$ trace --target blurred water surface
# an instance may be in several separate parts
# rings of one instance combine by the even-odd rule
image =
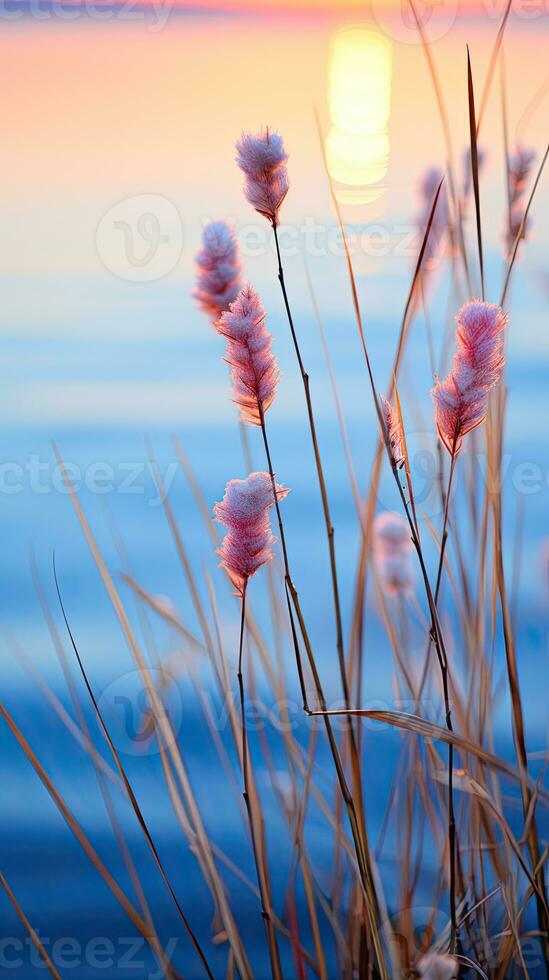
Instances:
[[[213,576],[227,651],[236,643],[238,610],[217,568],[212,546],[177,460],[169,434],[178,433],[209,505],[221,496],[226,479],[246,473],[220,342],[191,301],[194,256],[204,222],[219,217],[233,220],[242,242],[246,273],[264,300],[284,378],[269,420],[277,477],[293,489],[284,507],[293,566],[330,697],[338,694],[329,593],[327,554],[301,390],[275,276],[275,257],[267,226],[243,202],[232,146],[242,129],[272,125],[284,134],[290,155],[291,186],[281,228],[288,287],[312,388],[334,520],[347,633],[359,539],[328,375],[305,277],[307,265],[322,314],[345,413],[360,487],[364,491],[375,444],[375,421],[314,120],[315,103],[327,138],[327,154],[350,233],[370,353],[380,389],[387,383],[414,259],[412,236],[418,178],[430,164],[443,167],[447,155],[422,47],[403,41],[402,25],[375,15],[362,22],[339,14],[257,15],[173,10],[162,25],[149,7],[131,21],[116,14],[102,22],[84,13],[69,22],[48,7],[2,22],[0,66],[11,95],[3,113],[1,378],[2,434],[0,570],[3,594],[1,695],[107,863],[127,884],[92,768],[18,660],[14,643],[67,704],[61,675],[29,568],[33,559],[60,630],[61,621],[51,573],[54,550],[67,612],[89,674],[118,732],[126,697],[135,708],[133,665],[54,461],[55,439],[135,624],[140,627],[131,596],[120,580],[122,540],[136,578],[150,593],[170,598],[191,630],[199,629],[152,476],[150,453],[155,453],[205,599],[205,570]],[[519,653],[531,749],[543,749],[546,725],[547,579],[543,556],[548,511],[547,376],[547,182],[539,187],[531,230],[511,287],[505,492],[506,556],[511,563],[517,512],[524,528],[518,628]],[[2,786],[0,865],[34,925],[51,940],[70,937],[83,948],[94,937],[106,937],[116,950],[66,963],[80,978],[124,970],[127,977],[147,975],[143,949],[122,949],[135,933],[73,839],[5,725],[0,746]],[[171,705],[208,830],[220,848],[254,877],[237,813],[184,671]],[[137,791],[187,911],[206,933],[213,908],[169,806],[157,755],[126,756]],[[450,115],[456,160],[468,143],[465,44],[470,43],[477,88],[481,91],[499,20],[486,10],[460,15],[432,45]],[[537,100],[547,73],[539,31],[548,25],[511,13],[505,47],[510,137],[544,151],[544,105]],[[487,156],[481,184],[488,294],[495,301],[501,289],[504,200],[499,82],[496,74],[480,137]],[[423,446],[431,431],[430,374],[425,324],[419,316],[403,365],[401,398],[417,454],[416,484],[429,517],[440,520]],[[400,737],[371,727],[365,737],[372,834],[379,832]],[[391,705],[391,652],[374,608],[368,608],[365,698]],[[163,938],[180,937],[177,920],[126,806],[115,804],[144,874]],[[260,770],[269,816],[277,901],[282,904],[289,859],[282,822]],[[436,349],[440,350],[451,297],[448,272],[441,271],[427,300]],[[239,899],[245,938],[259,948],[262,937],[254,900],[229,872],[226,879]],[[309,831],[313,855],[328,888],[330,863],[322,819],[313,811]],[[2,946],[3,969],[25,978],[39,974],[28,952]],[[157,657],[177,656],[177,638],[156,618],[154,624]],[[511,756],[508,704],[498,703],[498,749]],[[258,581],[252,597],[267,632],[270,623],[264,582]],[[176,956],[186,977],[200,974],[183,937]],[[3,896],[4,937],[25,935]],[[397,506],[387,473],[380,490],[380,507]],[[261,443],[250,433],[254,464],[262,469]],[[215,970],[224,973],[224,947],[217,947]],[[382,870],[389,884],[394,875],[388,857]],[[318,766],[330,772],[323,745]],[[257,950],[257,977],[267,973]],[[211,681],[198,663],[206,691]]]

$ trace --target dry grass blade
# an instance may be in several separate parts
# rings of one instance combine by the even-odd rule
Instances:
[[[428,41],[422,24],[415,7],[414,0],[408,0],[411,9],[413,14],[426,58],[439,110],[446,146],[450,170],[453,173],[453,148],[452,143],[451,130],[440,83]]]
[[[529,870],[522,856],[520,848],[507,822],[498,810],[484,788],[478,784],[475,780],[469,779],[469,786],[486,805],[501,828],[511,847],[519,863],[531,886],[536,892],[547,910],[545,897],[536,883]]]
[[[221,914],[243,980],[251,980],[251,970],[224,888],[214,861],[209,840],[192,789],[189,778],[170,723],[156,690],[150,673],[132,629],[123,605],[76,494],[58,449],[53,447],[66,485],[78,519],[120,624],[123,634],[137,666],[141,673],[156,726],[162,737],[158,741],[166,778],[170,780],[169,785],[172,802],[182,825],[194,840],[196,854]],[[186,817],[174,780],[171,775],[162,742],[163,738],[189,810],[190,820]]]
[[[394,380],[398,375],[402,356],[407,338],[407,330],[410,313],[412,309],[419,283],[420,283],[424,257],[427,247],[440,195],[444,181],[444,177],[442,177],[437,187],[431,206],[428,218],[406,301],[402,318],[396,354],[393,369],[389,399],[391,395]]]
[[[164,882],[175,905],[182,922],[207,976],[213,980],[213,976],[201,946],[176,896],[154,843],[132,787],[111,737],[92,689],[73,635],[66,613],[60,590],[54,555],[53,564],[53,569],[55,584],[63,618],[77,661],[102,732],[106,740],[134,812]]]
[[[507,22],[511,9],[513,0],[507,0],[501,23],[496,36],[481,97],[476,128],[476,135],[478,139],[480,129],[487,103],[499,54],[501,47]]]
[[[512,272],[520,242],[523,236],[530,209],[549,154],[549,144],[546,149],[536,176],[524,213],[523,217],[516,235],[506,273],[500,301],[500,306],[504,306]]]
[[[61,980],[60,976],[47,953],[37,933],[26,916],[16,897],[9,886],[2,872],[0,870],[0,883],[4,889],[18,916],[28,932],[31,940],[45,964],[51,976],[57,980]]]
[[[420,534],[416,511],[409,460],[405,431],[400,400],[396,376],[394,374],[393,381],[395,404],[395,409],[397,413],[399,428],[401,436],[402,453],[406,477],[406,481],[417,539],[420,540]]]
[[[314,711],[308,712],[313,716],[318,715],[339,716],[350,714],[360,717],[371,718],[403,730],[429,738],[433,738],[453,745],[458,749],[474,756],[487,765],[503,773],[515,781],[520,782],[521,776],[514,767],[499,757],[489,752],[476,743],[457,732],[451,732],[446,728],[415,715],[402,712],[372,709],[333,709],[325,712],[321,711]],[[540,795],[549,805],[549,793],[540,790]],[[536,786],[535,782],[530,777],[526,777],[528,783],[533,790]]]
[[[91,861],[134,925],[149,943],[153,937],[147,924],[129,900],[122,889],[100,859],[78,822],[66,804],[18,726],[4,705],[0,703],[0,715],[4,720],[47,790],[69,827]]]
[[[477,240],[479,259],[481,291],[482,299],[485,299],[484,262],[483,253],[480,202],[479,173],[477,138],[477,129],[475,115],[475,108],[474,89],[469,49],[467,45],[467,71],[469,116],[471,163],[473,188],[474,193],[476,220]]]
[[[358,519],[363,527],[362,503],[352,456],[343,408],[328,346],[325,331],[307,263],[305,263],[305,271],[313,308],[327,366],[334,399],[340,432],[346,460],[350,483]]]
[[[124,573],[121,576],[122,581],[144,602],[156,613],[163,619],[191,645],[197,652],[205,652],[205,645],[185,627],[178,617],[160,600],[146,591],[131,575]]]

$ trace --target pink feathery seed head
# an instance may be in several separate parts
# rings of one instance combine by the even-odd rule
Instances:
[[[275,502],[271,477],[267,472],[253,472],[244,480],[235,479],[228,482],[225,489],[223,500],[214,505],[215,518],[226,527],[228,532],[217,552],[221,560],[220,564],[225,570],[238,593],[242,594],[250,577],[256,573],[261,566],[272,559],[272,546],[276,539],[272,535],[269,515],[269,511]],[[284,499],[290,491],[280,484],[275,484],[277,501]]]
[[[238,252],[238,246],[233,229],[223,221],[213,221],[204,228],[202,236],[202,248],[195,257],[196,269],[196,285],[193,295],[201,308],[212,320],[218,319],[222,312],[228,309],[229,305],[237,296],[241,285],[241,265]]]
[[[239,407],[242,421],[252,425],[261,425],[261,414],[266,412],[275,397],[279,376],[277,360],[272,352],[272,337],[266,326],[265,314],[259,296],[248,283],[241,290],[235,300],[214,326],[227,342],[226,359],[231,369],[232,391],[233,400]]]
[[[419,976],[425,980],[454,980],[458,975],[459,969],[457,961],[454,957],[448,954],[435,952],[429,952],[420,958],[417,965],[417,969]]]
[[[236,144],[237,153],[236,162],[244,174],[244,193],[250,204],[274,225],[278,225],[278,213],[289,188],[289,183],[286,164],[288,156],[284,148],[283,138],[278,133],[267,129],[256,136],[246,132]]]
[[[400,467],[404,463],[403,444],[403,434],[401,421],[395,407],[382,395],[380,395],[381,408],[390,450],[391,460],[394,466]]]
[[[414,586],[413,548],[409,528],[403,517],[395,512],[384,512],[376,516],[373,525],[373,560],[377,569],[383,590],[388,594],[394,596],[408,596],[413,594]]]
[[[455,454],[460,450],[463,436],[485,422],[490,391],[499,383],[504,365],[504,332],[509,318],[499,306],[476,299],[465,304],[457,314],[456,349],[452,370],[442,382],[437,378],[431,392],[435,407],[435,420],[440,437],[450,453]]]

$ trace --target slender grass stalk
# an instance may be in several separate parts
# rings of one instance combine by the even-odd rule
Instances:
[[[176,790],[173,783],[172,801],[179,806],[184,817],[182,824],[193,837],[197,845],[197,858],[216,901],[233,951],[236,963],[243,979],[250,980],[252,973],[213,855],[211,845],[205,830],[199,808],[192,790],[188,774],[170,723],[159,697],[146,662],[138,644],[121,600],[73,487],[58,449],[54,446],[59,465],[77,516],[97,567],[120,624],[124,636],[143,679],[144,686],[148,696],[155,725],[162,737],[158,739],[163,764],[168,762],[164,755],[163,738],[167,747],[167,753],[176,774],[180,790]],[[179,797],[179,792],[183,793],[189,813],[187,819]]]
[[[355,847],[361,883],[364,890],[366,907],[369,923],[370,937],[375,949],[378,968],[382,977],[387,977],[384,956],[378,932],[378,908],[370,857],[360,826],[354,800],[349,789],[340,755],[330,721],[326,714],[327,706],[322,686],[298,597],[291,575],[283,521],[277,497],[275,477],[267,433],[263,408],[259,401],[260,423],[269,473],[272,484],[285,572],[285,581],[294,649],[305,714],[310,715],[316,713],[309,708],[305,684],[303,667],[293,612],[291,606],[293,605],[303,639],[315,687],[316,696],[321,707],[319,714],[324,715],[324,722],[340,788],[347,811]]]
[[[336,624],[336,646],[341,680],[345,702],[350,706],[350,695],[344,654],[342,621],[334,537],[335,533],[331,515],[324,473],[319,449],[310,388],[309,376],[305,369],[296,333],[286,288],[276,223],[272,223],[278,264],[278,278],[283,297],[294,348],[298,363],[305,395],[309,426],[322,502],[326,532],[328,540],[334,611]]]
[[[131,784],[110,735],[87,675],[67,617],[60,590],[54,556],[53,563],[53,569],[55,585],[65,626],[96,715],[128,797],[162,878],[175,905],[182,922],[207,976],[214,980],[213,974],[200,944],[176,896],[170,881],[152,838]]]
[[[345,706],[352,707],[347,668],[344,652],[342,621],[333,525],[323,468],[318,442],[308,374],[305,369],[294,324],[286,288],[276,221],[272,223],[276,250],[278,269],[278,277],[294,347],[302,380],[306,403],[309,427],[314,454],[329,550],[333,603],[336,626],[336,644],[340,677]],[[351,717],[348,733],[354,806],[358,829],[362,840],[361,845],[364,856],[369,852],[367,836],[360,757],[354,723]]]
[[[485,300],[485,289],[484,266],[480,206],[479,171],[477,140],[477,128],[475,116],[475,98],[469,49],[467,45],[467,69],[470,134],[471,165],[475,204],[477,239],[479,260],[481,291],[482,299]]]
[[[60,975],[55,967],[37,933],[31,924],[2,872],[0,870],[0,884],[4,889],[14,909],[27,931],[32,942],[35,946],[38,952],[50,974],[56,980],[61,980]]]
[[[261,913],[266,931],[272,975],[275,980],[282,980],[282,972],[277,941],[271,915],[268,909],[272,905],[266,892],[266,885],[259,858],[259,844],[257,838],[257,831],[250,800],[250,789],[248,773],[249,759],[249,752],[245,705],[245,696],[243,674],[243,652],[245,631],[247,582],[245,582],[242,589],[240,631],[238,663],[237,675],[240,697],[242,741],[241,750],[242,754],[243,796],[247,810],[255,865],[261,901]]]
[[[437,611],[437,604],[431,588],[425,564],[422,547],[417,529],[395,465],[387,446],[391,466],[408,522],[412,540],[419,562],[431,617],[431,637],[436,650],[441,673],[446,725],[449,733],[453,734],[453,729],[449,689],[448,662],[443,635]],[[450,950],[453,954],[456,950],[457,930],[456,903],[456,829],[453,794],[453,743],[450,738],[449,745],[448,805],[448,832],[450,875],[450,914],[451,918],[450,939]],[[446,504],[443,524],[442,539],[446,536],[451,485],[455,463],[455,453],[453,453],[448,488],[446,495]],[[442,563],[445,558],[442,553]]]

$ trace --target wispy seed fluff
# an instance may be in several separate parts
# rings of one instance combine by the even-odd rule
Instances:
[[[244,480],[233,479],[227,483],[223,500],[214,505],[215,518],[226,527],[228,532],[217,552],[221,560],[220,564],[224,569],[238,593],[242,594],[249,578],[255,574],[261,566],[272,559],[272,546],[276,539],[271,532],[269,510],[275,503],[271,478],[267,472],[253,472]],[[279,501],[286,497],[290,490],[276,483],[276,494]]]
[[[236,144],[237,155],[236,162],[245,175],[244,188],[245,196],[251,205],[274,225],[278,225],[278,213],[289,188],[289,183],[286,165],[288,156],[284,148],[283,139],[278,133],[267,130],[255,136],[246,132]]]
[[[395,407],[381,394],[380,398],[382,414],[386,432],[391,460],[394,466],[399,467],[404,463],[403,446],[403,434],[401,421],[398,413]]]
[[[457,315],[456,348],[452,370],[442,382],[437,379],[431,392],[435,406],[435,420],[440,437],[451,454],[459,451],[463,436],[484,422],[487,412],[489,392],[499,383],[505,359],[503,332],[507,324],[508,315],[503,313],[499,306],[475,299],[462,307]]]
[[[279,375],[277,361],[272,352],[272,338],[266,327],[265,314],[258,295],[248,283],[242,289],[230,307],[213,326],[227,340],[226,359],[231,368],[232,398],[239,407],[242,421],[254,425],[261,425],[261,410],[265,413],[273,401],[277,387]]]
[[[525,209],[524,197],[529,176],[536,157],[535,151],[518,144],[515,153],[509,158],[509,218],[507,234],[507,244],[510,251],[521,227]],[[528,218],[522,232],[522,237],[525,239],[530,222]]]
[[[376,517],[373,524],[373,558],[383,591],[392,596],[407,596],[413,594],[414,584],[413,548],[408,526],[403,517],[395,512],[383,512]]]
[[[426,980],[452,980],[458,976],[459,968],[455,958],[447,954],[434,952],[431,952],[424,955],[419,961],[417,965],[418,975]]]
[[[238,252],[238,246],[233,229],[223,221],[213,221],[204,228],[202,236],[202,248],[196,255],[196,285],[193,295],[201,308],[212,320],[218,319],[222,312],[228,309],[230,303],[235,300],[241,286],[241,265]]]

